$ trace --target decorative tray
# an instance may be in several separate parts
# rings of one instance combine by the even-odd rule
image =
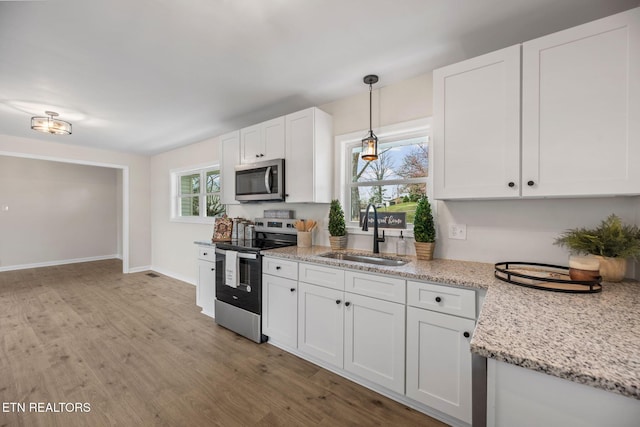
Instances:
[[[569,268],[565,267],[548,264],[524,262],[500,262],[495,264],[495,277],[505,282],[531,288],[558,292],[573,293],[597,293],[602,291],[601,279],[587,281],[571,280],[569,274]]]

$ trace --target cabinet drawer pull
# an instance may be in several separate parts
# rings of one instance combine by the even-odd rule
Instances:
[[[469,338],[470,337],[470,333],[466,331],[463,333],[463,335],[465,338]]]
[[[292,292],[295,292],[296,289],[294,288],[290,288],[291,293]]]
[[[276,270],[280,270],[281,268],[281,266],[276,266],[276,268],[275,266]]]
[[[534,186],[535,182],[531,180],[527,182],[527,185],[530,186]]]
[[[337,301],[336,299],[336,304],[339,304],[337,305],[341,304],[341,300],[339,298]]]
[[[435,301],[439,303],[440,302],[442,301],[442,298],[438,296],[435,298]]]

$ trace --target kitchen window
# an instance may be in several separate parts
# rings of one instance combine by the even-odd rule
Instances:
[[[374,161],[365,161],[361,159],[361,139],[365,132],[340,136],[336,138],[341,149],[343,169],[340,192],[345,214],[347,225],[354,228],[359,226],[360,213],[370,202],[375,205],[379,213],[405,213],[407,228],[411,230],[417,201],[423,195],[431,195],[431,190],[428,184],[430,125],[430,120],[424,119],[380,128],[377,133],[379,139],[378,148],[378,159]]]
[[[172,193],[172,212],[171,219],[175,221],[212,223],[215,217],[225,213],[225,206],[221,204],[220,193],[220,169],[218,165],[209,165],[205,167],[177,170],[171,171]]]

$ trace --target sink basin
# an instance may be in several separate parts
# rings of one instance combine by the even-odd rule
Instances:
[[[321,257],[334,259],[347,261],[358,262],[377,265],[390,266],[401,266],[406,264],[409,262],[402,259],[380,257],[376,256],[352,254],[339,252],[329,252],[329,253],[318,255]]]

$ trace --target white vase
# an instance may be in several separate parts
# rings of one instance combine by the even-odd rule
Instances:
[[[627,260],[623,258],[616,258],[608,257],[596,256],[600,261],[600,274],[603,281],[608,282],[619,282],[624,279],[624,276],[626,272],[626,266]]]

